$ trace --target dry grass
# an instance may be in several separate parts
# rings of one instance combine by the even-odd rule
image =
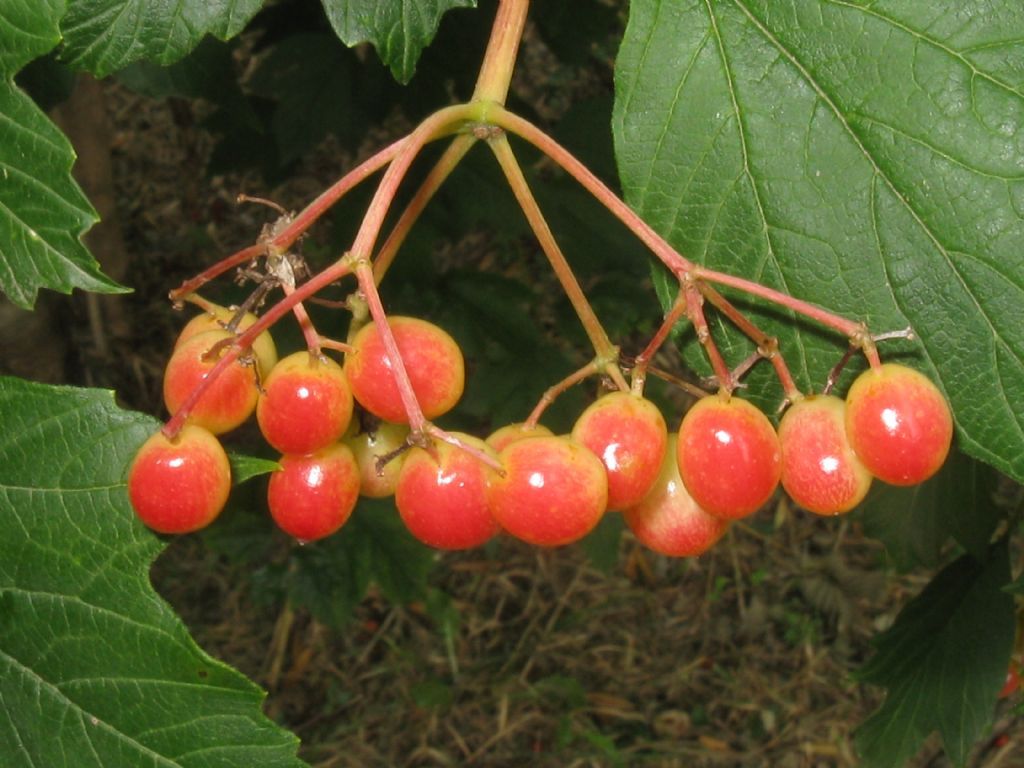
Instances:
[[[856,725],[880,702],[880,692],[854,683],[850,673],[868,656],[870,639],[927,576],[887,577],[881,569],[879,545],[860,536],[855,525],[780,511],[770,534],[740,525],[714,550],[698,560],[671,560],[648,552],[624,534],[618,565],[607,574],[595,569],[579,546],[545,551],[505,540],[487,551],[445,556],[436,570],[434,586],[449,594],[459,617],[450,635],[419,605],[392,607],[371,594],[346,628],[335,631],[281,605],[276,615],[256,606],[246,575],[187,541],[174,546],[160,565],[161,581],[204,647],[252,676],[269,690],[268,712],[303,738],[303,757],[318,768],[369,766],[775,766],[797,768],[857,765],[851,736]],[[1024,737],[1014,732],[1005,746],[979,750],[972,767],[1024,766]],[[937,743],[927,746],[916,765],[946,766]],[[996,733],[1016,722],[1006,714]]]

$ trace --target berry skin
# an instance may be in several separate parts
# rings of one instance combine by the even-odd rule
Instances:
[[[207,429],[215,434],[225,433],[241,425],[255,410],[258,393],[255,369],[240,362],[235,362],[222,372],[214,383],[202,396],[189,415],[187,421]],[[164,374],[163,387],[164,401],[169,412],[174,415],[218,361],[216,355],[207,359],[207,353],[220,342],[235,338],[230,332],[214,330],[195,335],[176,349],[169,360]]]
[[[1017,691],[1020,685],[1019,667],[1012,660],[1009,665],[1003,686],[997,695],[998,699],[1003,699],[1007,698]]]
[[[836,515],[848,512],[861,502],[870,488],[873,477],[854,453],[848,442],[845,427],[845,402],[840,398],[830,395],[810,396],[791,405],[781,419],[778,431],[782,452],[781,484],[794,502],[811,512],[822,515]]]
[[[507,445],[518,440],[536,437],[553,435],[550,429],[539,424],[530,429],[525,429],[523,423],[516,423],[503,426],[487,437],[485,442],[495,451],[500,453]]]
[[[184,326],[175,343],[175,350],[187,340],[200,333],[212,330],[224,330],[224,325],[230,322],[235,314],[235,310],[226,307],[214,306],[212,310],[194,317]],[[278,354],[272,337],[268,330],[258,334],[251,347],[258,364],[260,375],[266,377],[278,361]],[[254,314],[246,312],[238,326],[238,333],[243,332],[259,319]]]
[[[368,430],[345,438],[344,442],[353,452],[360,470],[360,494],[370,498],[382,498],[394,495],[400,472],[408,453],[400,453],[388,461],[378,474],[377,458],[392,454],[405,444],[410,431],[407,425],[381,422],[372,430]]]
[[[137,516],[150,528],[161,533],[186,533],[198,530],[210,524],[221,512],[229,495],[231,480],[228,458],[218,439],[206,429],[192,425],[185,425],[173,441],[159,432],[148,438],[138,451],[129,469],[127,480],[129,498]]]
[[[614,392],[599,399],[583,412],[573,427],[572,437],[592,451],[604,464],[608,478],[608,509],[619,510],[638,504],[650,491],[659,472],[665,453],[667,441],[667,428],[664,418],[656,406],[648,400],[626,392]]]
[[[539,546],[560,546],[580,539],[595,527],[606,510],[607,500],[607,479],[603,464],[593,453],[571,438],[551,436],[520,440],[507,445],[498,456],[506,473],[502,476],[492,470],[487,495],[489,506],[499,525],[512,536]]]
[[[256,407],[257,422],[266,441],[281,453],[303,454],[312,452],[338,441],[348,427],[353,411],[353,399],[341,366],[329,358],[312,355],[306,351],[300,351],[281,359],[266,379]]]
[[[429,546],[447,550],[459,550],[480,546],[498,533],[499,527],[490,511],[487,500],[487,480],[490,469],[476,457],[461,449],[441,441],[435,441],[432,447],[435,457],[425,448],[415,447],[410,450],[402,466],[395,494],[396,506],[406,526],[413,536]],[[454,433],[460,439],[475,448],[489,452],[484,442],[471,436]]]
[[[388,320],[415,394],[426,419],[433,419],[453,408],[463,393],[465,378],[464,358],[454,339],[437,326],[418,318],[397,316]],[[351,341],[354,351],[346,355],[345,370],[353,396],[364,408],[385,421],[396,423],[409,423],[376,323],[370,323],[359,330]]]
[[[650,492],[639,504],[623,510],[624,520],[638,540],[652,550],[671,557],[695,557],[710,549],[723,535],[730,524],[727,520],[708,514],[695,503],[681,480],[676,459],[676,434],[668,437],[667,449],[657,477]]]
[[[308,455],[287,454],[281,457],[280,462],[282,469],[271,474],[268,487],[268,504],[272,518],[281,529],[302,542],[315,541],[334,533],[349,519],[359,495],[359,470],[351,450],[342,443],[337,443]]]
[[[922,482],[935,474],[945,461],[950,448],[953,430],[952,417],[946,400],[933,382],[916,370],[895,363],[888,363],[864,372],[854,381],[846,397],[846,430],[851,446],[866,468],[878,479],[894,485],[912,485]]]
[[[739,398],[719,395],[706,397],[697,401],[686,414],[680,426],[677,448],[677,458],[682,480],[698,505],[709,513],[730,520],[743,518],[755,512],[771,497],[779,482],[781,470],[781,449],[777,435],[771,423],[763,413],[750,403]]]

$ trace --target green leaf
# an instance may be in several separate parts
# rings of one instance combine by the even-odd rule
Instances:
[[[954,408],[962,449],[1024,481],[1024,266],[1024,91],[1019,62],[1024,54],[1024,5],[986,0],[820,2],[816,0],[742,0],[681,3],[635,0],[617,63],[614,129],[619,166],[629,203],[685,255],[710,266],[765,283],[869,325],[874,333],[912,326],[920,342],[886,342],[882,354],[913,353],[918,366],[935,372]],[[764,307],[752,316],[779,340],[800,387],[820,386],[846,345],[843,339]],[[759,366],[750,386],[767,405],[782,398],[769,366]],[[733,338],[722,346],[730,362],[739,363],[752,347]]]
[[[897,487],[876,481],[861,508],[866,534],[881,540],[898,568],[908,570],[920,566],[932,567],[938,563],[945,545],[951,537],[969,553],[980,559],[985,558],[991,537],[1002,515],[1001,511],[992,501],[997,476],[986,466],[954,451],[940,472],[928,481],[917,486]]]
[[[60,28],[64,38],[63,57],[73,66],[90,71],[98,77],[103,77],[141,59],[150,59],[164,65],[174,62],[189,52],[208,34],[225,40],[239,33],[262,5],[262,0],[185,0],[175,3],[157,2],[153,0],[70,0]]]
[[[271,723],[259,712],[263,693],[236,671],[202,653],[175,614],[153,590],[148,579],[149,568],[162,547],[159,539],[140,524],[129,507],[124,482],[125,468],[140,444],[156,428],[152,419],[117,409],[110,392],[46,386],[0,377],[0,531],[0,763],[7,768],[108,768],[112,766],[298,766],[295,738]]]
[[[281,466],[277,461],[251,456],[229,453],[229,458],[231,469],[232,480],[235,485],[242,483],[252,478],[279,470]]]
[[[295,34],[278,44],[254,72],[249,85],[253,93],[277,101],[270,125],[284,164],[311,150],[327,133],[338,133],[347,144],[360,130],[364,135],[370,124],[353,97],[357,74],[354,57],[332,34]]]
[[[1024,575],[1022,575],[1005,587],[1005,591],[1011,594],[1015,594],[1024,595]]]
[[[619,563],[619,547],[625,525],[622,515],[617,513],[609,512],[603,516],[597,527],[580,542],[580,544],[591,563],[596,569],[606,574],[611,572]]]
[[[10,82],[0,81],[0,288],[18,307],[31,308],[39,289],[44,287],[68,293],[74,288],[111,293],[125,290],[101,274],[98,264],[80,241],[80,235],[97,220],[96,213],[70,175],[74,154],[69,141],[28,97]]]
[[[29,62],[53,49],[60,42],[59,20],[65,9],[64,0],[36,0],[32,2],[17,2],[0,4],[0,78],[9,79]]]
[[[406,603],[424,597],[427,575],[435,562],[435,552],[414,539],[405,527],[390,500],[377,500],[362,498],[349,520],[339,532],[325,539],[296,549],[293,556],[294,566],[288,591],[295,602],[308,608],[323,621],[337,627],[345,624],[355,607],[364,596],[370,583],[376,583],[387,598],[395,603]]]
[[[328,19],[339,38],[350,47],[367,41],[375,47],[381,60],[389,67],[397,80],[404,83],[410,80],[421,52],[430,42],[436,33],[442,15],[453,8],[474,8],[477,0],[322,0]]]
[[[860,679],[887,688],[884,704],[857,730],[857,746],[866,766],[882,768],[902,766],[918,749],[924,739],[936,729],[941,733],[946,752],[954,763],[962,766],[974,742],[983,735],[992,718],[997,694],[1003,684],[1013,644],[1015,625],[1014,600],[1001,588],[1011,579],[1007,546],[998,546],[985,564],[967,554],[940,571],[922,593],[904,607],[893,626],[877,638],[877,653],[860,671]]]

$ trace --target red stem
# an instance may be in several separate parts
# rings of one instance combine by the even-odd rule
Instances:
[[[266,312],[250,327],[238,336],[230,348],[226,350],[218,362],[195,388],[179,409],[165,424],[161,430],[170,440],[175,438],[198,401],[225,369],[250,347],[257,336],[290,311],[294,306],[328,285],[350,273],[350,262],[344,257],[328,267],[305,283],[297,287],[291,295],[286,296]]]
[[[634,364],[631,374],[633,394],[642,395],[647,371],[650,362],[668,336],[672,328],[687,311],[687,303],[681,290],[680,294],[669,311],[664,317],[662,324],[643,351],[634,358]]]
[[[285,251],[327,210],[349,191],[391,161],[400,149],[407,137],[403,137],[375,154],[354,168],[322,193],[301,211],[285,229],[267,243],[258,243],[241,250],[213,265],[169,293],[171,300],[177,301],[229,270],[266,252],[267,247],[275,247]]]
[[[694,326],[698,341],[704,348],[718,382],[720,388],[730,393],[734,387],[730,370],[721,355],[710,332],[703,310],[703,297],[694,283],[688,283],[684,288],[687,307],[687,314]]]

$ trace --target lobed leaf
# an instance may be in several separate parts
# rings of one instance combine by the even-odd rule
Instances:
[[[701,263],[765,283],[868,324],[874,333],[912,327],[920,342],[887,342],[882,354],[915,356],[913,364],[933,372],[953,404],[962,449],[1024,481],[1024,328],[1019,319],[1024,300],[1024,82],[1024,6],[992,0],[921,3],[904,0],[714,0],[679,2],[635,0],[617,64],[614,127],[619,166],[628,201],[685,255]],[[820,387],[846,341],[762,303],[738,299],[770,333],[776,334],[801,388]],[[750,384],[766,406],[782,397],[767,366],[760,366]],[[752,350],[730,334],[722,350],[734,365]]]
[[[140,444],[156,427],[151,419],[116,408],[111,393],[41,385],[0,377],[0,527],[5,533],[0,539],[0,763],[7,768],[107,768],[111,766],[177,766],[199,768],[246,765],[303,766],[295,756],[296,740],[260,714],[261,691],[241,674],[204,654],[194,643],[183,624],[149,585],[148,569],[162,548],[160,540],[139,523],[129,507],[124,482],[125,468]]]
[[[70,143],[28,96],[10,82],[0,80],[0,289],[18,306],[28,308],[33,305],[39,289],[44,287],[68,293],[75,287],[108,293],[125,290],[99,272],[99,266],[80,240],[81,235],[98,219],[95,211],[69,173],[75,157]]]
[[[974,742],[982,736],[992,719],[997,694],[1003,684],[1014,638],[1015,616],[1013,598],[1002,589],[1010,579],[1008,549],[1003,542],[984,563],[967,554],[943,569],[920,595],[906,605],[891,628],[877,638],[877,653],[860,671],[860,679],[887,688],[885,702],[857,731],[857,746],[866,766],[885,768],[901,766],[916,752],[924,738],[936,729],[941,733],[947,754],[956,765],[963,765]]]
[[[0,78],[10,78],[29,62],[53,49],[60,42],[59,20],[65,9],[64,0],[23,0],[19,2],[11,2],[0,5],[0,50]]]
[[[948,541],[952,538],[969,553],[980,560],[986,556],[991,538],[1002,516],[1002,511],[991,502],[996,486],[995,473],[985,465],[954,452],[940,472],[923,484],[906,487],[892,486],[876,481],[860,509],[866,533],[883,542],[889,555],[900,570],[908,570],[918,566],[933,567],[938,564]]]
[[[381,60],[389,67],[397,80],[404,83],[409,81],[415,72],[416,63],[422,51],[434,37],[443,14],[451,9],[476,7],[476,0],[322,0],[328,18],[336,34],[349,47],[368,41],[375,47]]]
[[[100,78],[118,70],[135,61],[147,59],[166,65],[176,61],[193,49],[208,34],[224,40],[238,34],[264,3],[260,0],[186,0],[176,3],[168,3],[157,0],[69,0],[66,13],[61,21],[61,31],[64,41],[63,56],[72,66],[89,71]]]

